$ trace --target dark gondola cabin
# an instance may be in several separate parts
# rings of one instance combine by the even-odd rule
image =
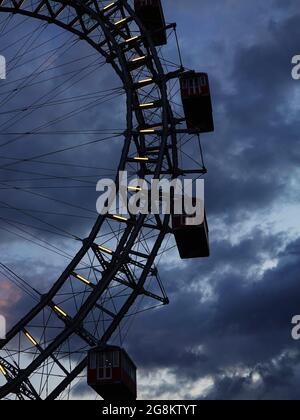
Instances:
[[[134,6],[136,14],[139,18],[145,27],[151,34],[154,45],[157,46],[165,45],[167,42],[167,38],[165,26],[166,26],[165,21],[162,5],[160,0],[134,0]]]
[[[181,258],[184,259],[205,258],[210,256],[209,239],[209,231],[207,222],[206,215],[204,215],[204,220],[197,225],[187,225],[186,223],[188,216],[184,215],[173,215],[173,231],[177,245],[178,250]]]
[[[190,132],[206,133],[214,131],[214,126],[212,105],[208,74],[204,73],[198,73],[191,71],[193,72],[186,72],[180,76],[180,81],[181,95],[187,127]]]
[[[125,351],[119,347],[113,346],[109,346],[100,349],[98,348],[92,349],[88,354],[88,368],[87,377],[88,385],[105,400],[127,400],[129,401],[136,400],[137,396],[137,383],[136,374],[137,368]]]

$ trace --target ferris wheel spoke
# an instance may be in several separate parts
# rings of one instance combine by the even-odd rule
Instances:
[[[169,302],[155,263],[165,237],[170,232],[168,216],[124,215],[117,213],[99,217],[86,201],[75,200],[71,193],[74,187],[85,193],[104,172],[118,181],[117,170],[99,167],[96,156],[85,164],[83,157],[87,149],[111,142],[120,143],[121,155],[118,169],[127,171],[131,180],[138,175],[145,180],[151,189],[151,178],[171,179],[180,172],[178,154],[188,154],[184,146],[189,144],[184,132],[178,137],[177,127],[182,121],[172,108],[177,106],[178,87],[177,78],[183,68],[165,59],[137,18],[131,1],[121,0],[115,2],[90,0],[84,3],[78,0],[58,1],[36,1],[3,0],[0,4],[0,11],[9,14],[0,25],[0,33],[9,34],[11,13],[23,16],[26,20],[34,16],[42,22],[32,31],[16,41],[17,52],[10,62],[11,70],[23,72],[31,59],[31,69],[8,82],[9,90],[0,91],[1,104],[10,104],[10,109],[0,111],[0,126],[5,140],[1,142],[0,147],[9,150],[0,157],[2,174],[0,184],[0,192],[18,191],[19,200],[0,201],[1,208],[9,213],[0,218],[0,229],[12,230],[20,239],[69,259],[69,264],[47,292],[40,297],[35,307],[22,318],[0,343],[0,368],[6,381],[0,389],[0,399],[15,395],[19,399],[51,399],[69,396],[86,366],[86,352],[96,345],[105,345],[109,340],[123,345],[128,335],[128,331],[137,314],[165,305]],[[82,115],[91,115],[102,105],[120,101],[122,97],[125,103],[122,112],[126,118],[126,128],[107,129],[106,122],[85,129],[81,121]],[[77,91],[81,81],[96,80],[105,63],[109,63],[121,82],[121,87],[101,90]],[[73,222],[76,218],[87,223],[96,220],[86,236],[72,233]],[[46,234],[75,242],[77,246],[73,255],[55,242],[51,243]],[[47,86],[46,93],[39,92],[24,105],[17,104],[23,93]],[[76,59],[75,52],[81,45],[79,39],[96,52]],[[50,22],[62,31],[50,38],[42,38]],[[35,115],[54,112],[47,122],[33,121]],[[6,275],[30,292],[26,283],[12,273]],[[30,196],[37,202],[36,208],[19,203],[21,198],[28,202]],[[72,121],[74,125],[68,131],[63,125]],[[54,222],[59,216],[63,218],[60,226]],[[53,203],[61,207],[60,211],[53,210]],[[10,153],[17,145],[21,152]],[[76,170],[76,174],[66,174],[68,170]],[[59,69],[63,69],[61,74],[54,73]],[[26,219],[17,220],[19,214]],[[33,154],[31,145],[37,147]],[[62,111],[56,112],[58,106]]]

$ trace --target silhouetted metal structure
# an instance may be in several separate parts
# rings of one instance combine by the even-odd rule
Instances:
[[[123,350],[111,347],[105,352],[93,350],[87,355],[90,349],[101,348],[113,339],[115,334],[139,297],[144,296],[165,305],[169,302],[158,274],[155,261],[166,235],[174,232],[181,256],[187,258],[208,255],[208,229],[206,224],[192,228],[185,226],[183,219],[173,218],[173,232],[170,226],[170,216],[140,216],[100,215],[88,237],[82,240],[82,246],[61,275],[31,311],[23,317],[0,344],[0,370],[7,383],[0,388],[0,398],[56,399],[69,396],[72,385],[85,369],[89,360],[89,384],[105,398],[111,398],[115,392],[113,381],[119,379],[123,393],[129,392],[128,397],[135,397],[135,367]],[[191,174],[198,177],[207,173],[205,166],[180,168],[178,153],[184,149],[184,142],[178,147],[180,137],[185,136],[191,131],[205,132],[213,130],[208,80],[205,74],[184,73],[180,65],[176,71],[165,72],[155,47],[166,43],[165,23],[160,1],[140,1],[119,0],[114,2],[98,0],[36,0],[5,0],[0,2],[0,13],[19,14],[59,26],[87,43],[103,56],[120,78],[127,97],[126,108],[126,129],[124,133],[124,145],[118,170],[136,173],[141,178],[154,179],[166,178],[170,179]],[[175,118],[168,97],[168,83],[180,77],[183,102],[188,130],[181,127],[182,120]],[[62,303],[67,292],[71,297],[75,287],[82,296],[80,303],[75,302],[72,307],[64,308]],[[105,234],[112,226],[120,233],[109,249],[105,241]],[[110,290],[120,290],[117,302],[111,303]],[[119,357],[120,367],[106,365],[113,357]],[[149,285],[157,284],[157,292],[149,291]],[[51,379],[50,371],[56,373],[56,380]],[[94,377],[95,359],[98,376]],[[94,320],[102,317],[101,325]],[[105,378],[111,373],[112,379]]]

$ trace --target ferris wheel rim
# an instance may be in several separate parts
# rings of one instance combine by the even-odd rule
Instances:
[[[63,283],[65,278],[69,276],[80,261],[91,247],[94,242],[105,219],[105,216],[99,216],[93,227],[89,236],[83,243],[82,247],[62,274],[48,292],[36,306],[13,328],[5,342],[0,343],[0,349],[4,347],[16,334],[20,333],[25,326],[44,308],[49,304]],[[168,113],[170,110],[170,106],[168,102],[165,76],[164,71],[157,53],[150,36],[147,32],[143,33],[143,27],[126,0],[122,0],[117,2],[123,5],[126,9],[134,18],[142,34],[146,41],[151,52],[151,56],[158,71],[157,83],[159,84],[159,88],[163,96],[163,132],[161,142],[161,148],[164,148],[170,128],[168,126]],[[132,127],[132,88],[130,80],[126,79],[124,85],[127,98],[127,126],[126,138],[119,166],[120,168],[124,167],[128,154],[128,148],[134,128]],[[49,19],[42,15],[32,15],[17,7],[13,10],[0,6],[0,12],[16,13],[26,15],[35,18],[48,21],[48,23],[54,23],[66,30],[67,28],[55,22],[49,22]],[[130,78],[130,73],[124,62],[125,60],[120,50],[119,45],[110,32],[105,34],[115,43],[116,51],[118,51],[123,76]],[[79,0],[59,1],[52,1],[55,3],[60,3],[75,8],[79,5],[86,9],[86,13],[95,13]],[[145,217],[141,215],[136,222],[135,227],[135,235],[137,235],[143,224]],[[160,153],[160,160],[157,164],[155,172],[156,176],[159,176],[162,168],[164,154]],[[170,218],[166,215],[162,230],[161,237],[161,243],[166,233]],[[22,373],[18,380],[11,386],[7,387],[5,396],[9,394],[8,390],[22,382],[26,376],[26,373]],[[127,255],[131,249],[127,246]],[[0,388],[0,398],[3,393]],[[144,282],[141,281],[141,287]],[[101,22],[101,17],[98,17]],[[128,124],[131,124],[129,128]]]

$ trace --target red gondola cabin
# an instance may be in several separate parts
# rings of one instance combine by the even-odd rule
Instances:
[[[154,45],[157,46],[165,45],[167,42],[166,27],[164,15],[162,6],[160,0],[135,0],[134,5],[136,14],[139,18],[145,27],[151,34]]]
[[[186,220],[188,216],[184,215],[173,215],[173,231],[177,245],[180,256],[183,259],[205,258],[210,256],[209,239],[209,231],[206,216],[205,214],[203,223],[194,226],[194,225],[191,226],[186,224]]]
[[[214,126],[212,106],[208,74],[204,73],[198,73],[191,71],[193,72],[187,72],[181,75],[180,78],[181,96],[188,130],[191,132],[206,133],[214,131]]]
[[[104,400],[127,400],[129,401],[136,400],[137,396],[137,383],[136,374],[137,368],[125,351],[119,347],[113,346],[109,346],[100,349],[96,348],[91,350],[88,355],[88,385],[94,389]]]

